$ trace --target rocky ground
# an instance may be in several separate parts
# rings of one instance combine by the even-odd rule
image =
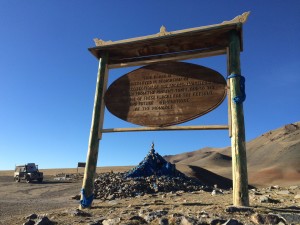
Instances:
[[[0,224],[6,225],[15,224],[22,224],[22,217],[33,212],[41,214],[48,212],[49,210],[70,207],[75,207],[79,204],[71,198],[69,196],[80,191],[82,180],[54,180],[55,177],[51,176],[46,176],[43,183],[33,182],[28,184],[24,181],[17,183],[13,181],[13,176],[1,176],[0,172]]]
[[[55,181],[53,177],[49,178],[42,184],[37,184],[15,183],[11,180],[0,179],[1,207],[0,224],[87,224],[91,225],[104,224],[130,224],[134,225],[139,224],[247,224],[300,224],[300,186],[294,186],[286,187],[274,186],[267,188],[250,190],[250,203],[251,207],[236,208],[231,206],[232,200],[232,192],[229,190],[223,190],[213,186],[211,190],[207,189],[202,189],[195,191],[175,191],[146,193],[141,193],[133,197],[120,198],[116,196],[112,198],[95,199],[91,208],[83,210],[78,210],[78,200],[74,199],[78,193],[81,184],[81,180]],[[110,173],[114,178],[117,174]]]

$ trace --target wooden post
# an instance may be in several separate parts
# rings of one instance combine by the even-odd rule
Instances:
[[[94,179],[95,175],[98,156],[99,142],[98,133],[101,128],[99,127],[100,125],[101,117],[103,117],[103,113],[101,109],[104,103],[103,98],[105,82],[107,74],[107,63],[108,55],[106,54],[101,58],[99,60],[99,67],[98,71],[96,88],[94,101],[94,105],[90,133],[87,157],[86,164],[83,181],[81,199],[82,200],[88,199],[88,202],[81,202],[80,208],[90,208],[93,198],[94,184]]]
[[[249,206],[248,184],[247,165],[245,137],[244,115],[243,112],[243,103],[230,102],[230,106],[232,130],[231,128],[232,135],[231,139],[232,157],[232,163],[233,185],[233,205],[238,206]],[[239,75],[229,79],[230,85],[230,91],[231,101],[234,97],[242,95],[240,88],[241,73],[240,64],[240,40],[237,33],[234,29],[230,35],[230,39],[228,55],[229,63],[229,73],[230,75],[234,74]]]
[[[231,139],[232,135],[232,131],[231,114],[231,104],[232,100],[231,97],[230,84],[230,80],[227,80],[227,93],[228,109],[228,118],[229,136]],[[226,48],[227,60],[227,74],[230,75],[230,71],[228,70],[230,70],[229,61],[229,47]]]

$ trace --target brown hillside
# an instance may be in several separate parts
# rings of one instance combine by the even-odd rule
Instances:
[[[251,141],[246,144],[247,148],[248,171],[249,183],[255,186],[268,186],[276,184],[285,185],[300,184],[300,122],[289,124],[275,130],[270,131]],[[222,149],[212,148],[205,148],[192,152],[184,153],[172,156],[167,156],[166,159],[180,167],[179,165],[194,166],[202,168],[231,180],[231,147],[221,148]]]
[[[205,148],[195,151],[183,153],[184,154],[170,155],[164,156],[164,158],[168,161],[172,163],[179,163],[177,162],[183,163],[184,160],[186,162],[184,163],[193,162],[202,158],[204,158],[208,155],[202,153],[206,152],[209,154],[211,154],[211,149],[213,148]]]

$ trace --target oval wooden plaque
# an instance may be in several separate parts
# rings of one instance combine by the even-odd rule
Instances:
[[[216,71],[205,67],[193,64],[181,62],[163,62],[142,67],[126,74],[113,82],[106,92],[104,98],[107,109],[114,115],[126,121],[143,126],[158,127],[163,127],[182,123],[193,119],[208,113],[222,103],[226,95],[226,82],[223,76]]]

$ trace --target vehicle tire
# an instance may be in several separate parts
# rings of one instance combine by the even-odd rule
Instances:
[[[20,178],[17,176],[14,178],[15,182],[20,182]]]
[[[38,180],[37,178],[38,182],[42,183],[43,182],[43,178],[39,178]]]
[[[30,183],[31,181],[30,177],[26,177],[26,183]]]

